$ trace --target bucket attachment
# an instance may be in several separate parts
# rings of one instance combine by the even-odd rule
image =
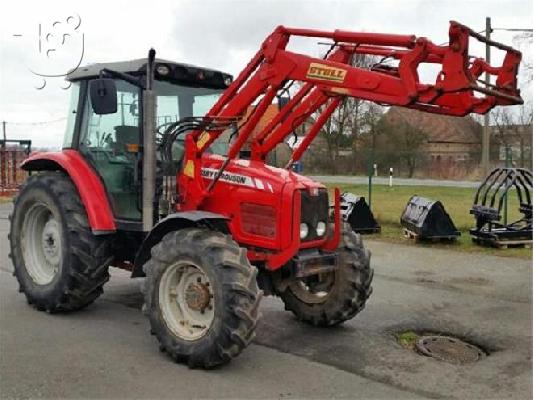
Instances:
[[[500,247],[511,245],[532,245],[532,173],[526,169],[518,168],[495,168],[486,178],[479,187],[476,193],[473,206],[469,212],[474,215],[477,226],[469,231],[475,242],[489,244]],[[519,211],[523,216],[519,220],[509,223],[501,223],[504,204],[507,193],[515,188],[519,202]]]
[[[343,220],[348,223],[355,232],[360,233],[378,233],[381,229],[372,212],[365,200],[365,197],[356,195],[352,193],[345,192],[340,197],[340,209]]]
[[[460,234],[449,215],[440,201],[435,201],[422,197],[416,196],[412,196],[408,202],[401,217],[400,221],[405,230],[405,235],[418,240],[455,240]]]

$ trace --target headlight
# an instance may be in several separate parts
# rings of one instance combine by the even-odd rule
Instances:
[[[325,234],[326,230],[326,223],[322,221],[319,221],[317,224],[316,228],[316,232],[318,236],[322,236]]]
[[[170,70],[168,66],[163,64],[158,64],[156,68],[156,72],[160,75],[164,76],[169,74]]]
[[[308,236],[309,230],[308,225],[305,223],[301,223],[300,226],[300,239],[304,239]]]
[[[229,76],[228,76],[224,78],[224,82],[226,86],[230,86],[232,82],[232,78]]]

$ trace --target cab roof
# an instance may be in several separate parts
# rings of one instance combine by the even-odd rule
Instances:
[[[224,72],[197,66],[191,64],[179,63],[163,59],[155,58],[156,78],[165,80],[178,81],[185,79],[190,80],[195,77],[199,77],[213,82],[214,77],[217,82],[225,82],[226,78],[232,79],[232,76]],[[136,76],[144,75],[146,70],[147,58],[141,58],[132,60],[107,63],[96,63],[80,67],[71,73],[67,75],[66,79],[71,82],[76,81],[97,78],[103,68]],[[158,73],[158,66],[166,65],[170,71],[168,75],[164,76]]]

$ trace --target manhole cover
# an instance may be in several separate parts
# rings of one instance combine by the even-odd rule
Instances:
[[[473,345],[464,342],[456,338],[445,336],[423,336],[415,344],[416,349],[423,355],[435,358],[439,360],[453,363],[462,364],[476,362],[486,354],[480,349]]]

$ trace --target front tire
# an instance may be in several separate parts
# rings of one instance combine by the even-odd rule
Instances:
[[[207,229],[195,228],[189,228],[169,233],[151,250],[152,257],[143,267],[146,275],[144,312],[149,316],[152,333],[156,335],[162,351],[167,352],[175,361],[187,363],[191,368],[211,368],[228,362],[235,357],[252,341],[259,316],[258,309],[262,293],[258,288],[256,281],[257,270],[250,264],[246,256],[246,250],[239,247],[229,235]]]
[[[338,268],[333,272],[296,281],[290,284],[280,295],[285,305],[286,309],[290,311],[300,320],[313,325],[325,327],[336,325],[353,318],[364,308],[367,300],[372,292],[371,284],[374,271],[370,267],[370,252],[364,248],[360,235],[353,232],[349,227],[344,227],[338,250]]]
[[[58,172],[45,172],[28,178],[15,200],[9,237],[15,276],[29,303],[37,309],[52,312],[78,310],[88,305],[103,293],[103,286],[109,279],[108,268],[113,259],[109,238],[93,236],[88,223],[87,216],[76,189],[72,182],[65,174]]]

